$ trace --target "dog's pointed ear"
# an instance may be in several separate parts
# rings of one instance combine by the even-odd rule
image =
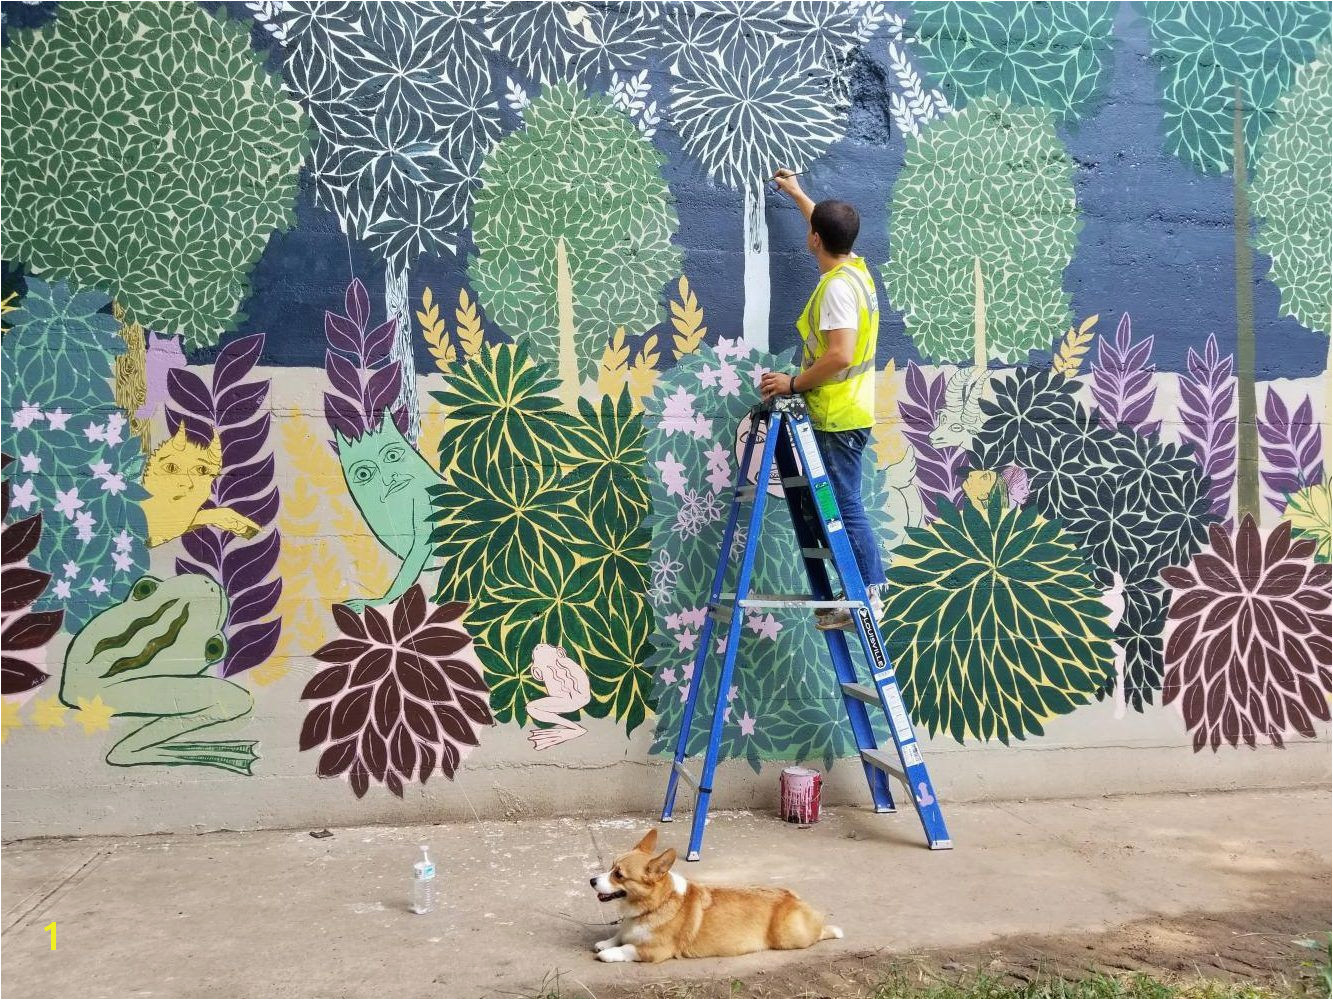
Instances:
[[[650,829],[636,846],[634,850],[649,853],[654,851],[656,846],[658,834],[656,829]]]
[[[669,871],[678,856],[673,848],[668,848],[664,851],[650,860],[646,869],[649,874],[655,877],[661,877]]]

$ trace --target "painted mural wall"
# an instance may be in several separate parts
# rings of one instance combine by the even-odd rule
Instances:
[[[659,792],[652,762],[673,745],[758,378],[792,365],[796,317],[817,278],[798,211],[767,183],[778,166],[798,169],[810,194],[853,201],[883,305],[874,447],[867,455],[868,505],[890,566],[885,637],[944,794],[985,794],[958,755],[977,752],[999,776],[1023,748],[1153,744],[1170,783],[1303,781],[1328,766],[1252,749],[1327,743],[1330,699],[1330,238],[1333,234],[1330,11],[1324,2],[505,2],[3,3],[2,182],[3,713],[5,824],[26,834],[158,829],[514,811],[525,787],[547,808],[648,808]],[[831,768],[855,750],[818,633],[799,615],[751,614],[722,736],[732,782],[790,760]],[[779,510],[771,507],[755,584],[766,592],[800,589]],[[1025,787],[1068,789],[1051,754]],[[573,771],[630,773],[597,790]]]

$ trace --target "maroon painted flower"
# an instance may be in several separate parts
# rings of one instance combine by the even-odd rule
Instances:
[[[300,737],[301,751],[323,747],[317,769],[321,778],[347,774],[357,798],[365,795],[371,779],[385,784],[393,794],[402,797],[404,784],[416,777],[424,784],[437,768],[451,780],[465,755],[478,743],[477,728],[492,724],[489,699],[471,638],[459,623],[466,604],[428,605],[419,586],[414,586],[396,603],[389,618],[370,606],[359,616],[343,605],[333,606],[333,615],[342,635],[314,652],[316,658],[328,664],[307,683],[301,698],[316,703],[307,715]]]
[[[50,581],[50,574],[28,567],[26,560],[40,541],[43,516],[39,513],[4,525],[0,535],[0,650],[0,693],[7,695],[20,694],[40,686],[50,676],[41,667],[43,647],[59,632],[63,619],[63,611],[30,611],[31,606],[41,595]],[[6,479],[1,490],[0,517],[8,519],[10,500],[10,484]],[[5,454],[0,461],[0,467],[8,465],[13,459]]]
[[[1290,524],[1282,521],[1264,543],[1254,519],[1247,514],[1233,538],[1216,523],[1210,527],[1211,547],[1197,554],[1188,566],[1165,569],[1161,577],[1174,588],[1169,611],[1164,704],[1179,700],[1196,752],[1209,744],[1215,752],[1223,740],[1236,747],[1241,740],[1253,747],[1260,736],[1281,747],[1284,733],[1293,730],[1308,738],[1315,738],[1314,720],[1329,721],[1331,601],[1330,565],[1314,563],[1315,541],[1292,541]]]

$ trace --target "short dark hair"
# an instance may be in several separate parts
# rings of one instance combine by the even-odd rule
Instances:
[[[838,200],[830,199],[819,202],[814,208],[810,220],[811,229],[819,236],[824,247],[829,253],[837,255],[845,254],[850,252],[859,232],[859,214],[851,204]]]

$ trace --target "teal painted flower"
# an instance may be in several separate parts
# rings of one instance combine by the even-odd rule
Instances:
[[[928,77],[941,82],[956,107],[987,95],[1005,95],[1019,105],[1049,107],[1061,118],[1072,119],[1084,112],[1104,90],[1110,59],[1115,3],[1104,0],[1066,0],[1056,3],[1022,3],[948,0],[948,2],[915,2],[908,30],[915,40],[911,48]]]
[[[145,518],[137,502],[146,495],[140,485],[143,463],[139,437],[130,434],[126,414],[116,406],[110,382],[113,360],[124,347],[115,321],[100,310],[108,304],[106,295],[93,291],[74,293],[68,285],[29,278],[21,307],[8,314],[13,326],[0,343],[0,366],[5,373],[0,392],[0,424],[5,428],[5,450],[16,458],[8,472],[16,516],[43,515],[41,537],[28,563],[51,576],[51,584],[33,604],[37,611],[63,610],[65,627],[73,633],[99,611],[122,600],[148,567]]]
[[[1317,60],[1299,69],[1291,87],[1278,102],[1271,127],[1261,138],[1252,187],[1255,213],[1262,218],[1255,241],[1256,248],[1271,256],[1273,264],[1268,276],[1282,292],[1282,309],[1312,331],[1330,332],[1330,299],[1333,295],[1333,253],[1328,236],[1333,229],[1333,141],[1328,124],[1333,118],[1333,51],[1326,46]]]

